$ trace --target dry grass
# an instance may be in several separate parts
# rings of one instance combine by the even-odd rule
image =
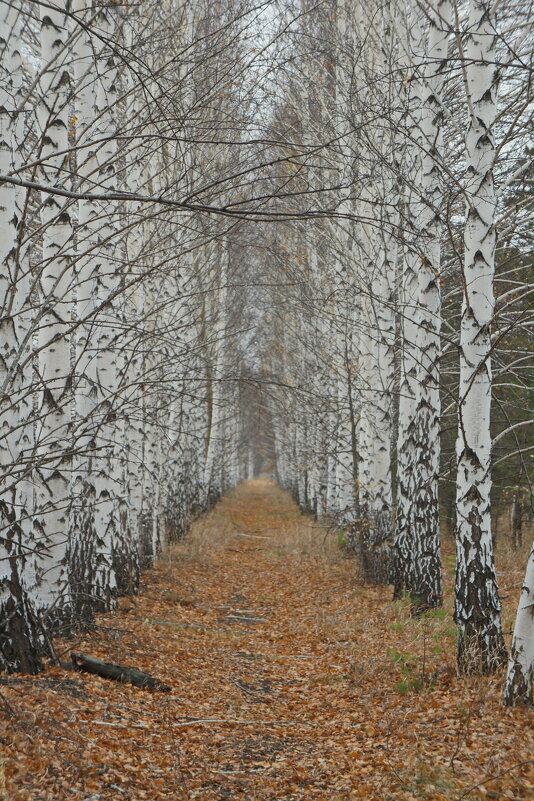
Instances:
[[[217,562],[222,554],[230,548],[245,544],[249,547],[264,550],[271,559],[283,558],[294,560],[310,557],[324,561],[339,561],[344,559],[330,525],[317,522],[313,518],[300,515],[289,493],[283,490],[270,480],[259,478],[247,482],[246,504],[243,503],[243,489],[239,488],[229,493],[212,510],[195,521],[188,535],[185,550],[182,544],[169,550],[162,561],[164,565],[174,564],[178,554],[180,561],[203,559],[207,562]],[[265,505],[265,493],[268,492],[269,504]]]

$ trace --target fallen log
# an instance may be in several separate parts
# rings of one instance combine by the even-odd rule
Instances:
[[[135,686],[162,692],[169,692],[172,688],[161,681],[138,669],[106,662],[96,658],[81,654],[71,653],[71,659],[74,669],[80,671],[100,676],[104,678],[117,681],[121,683],[130,683]]]

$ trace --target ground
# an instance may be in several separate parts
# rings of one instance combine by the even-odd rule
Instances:
[[[197,522],[186,540],[169,550],[157,568],[144,574],[140,597],[122,602],[116,613],[99,617],[97,629],[75,641],[56,643],[64,661],[70,649],[145,670],[171,686],[171,693],[156,693],[51,666],[39,677],[7,677],[1,680],[5,787],[0,774],[0,800],[19,801],[199,800],[204,801],[346,801],[520,799],[534,801],[533,712],[504,709],[500,702],[503,677],[459,679],[454,670],[455,631],[449,607],[413,620],[407,602],[392,602],[390,588],[364,586],[358,578],[355,561],[345,556],[333,531],[299,513],[291,498],[268,480],[246,482]],[[505,602],[505,627],[510,627],[522,565],[500,576],[501,586],[513,585]],[[449,586],[454,558],[445,548],[444,561]]]

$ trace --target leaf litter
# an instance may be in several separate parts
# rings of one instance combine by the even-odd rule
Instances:
[[[289,495],[268,481],[259,479],[244,483],[196,522],[187,538],[168,549],[155,569],[145,572],[139,597],[123,600],[114,614],[100,615],[95,629],[79,636],[75,642],[57,641],[57,652],[78,650],[108,662],[137,666],[172,687],[169,696],[52,666],[39,676],[7,676],[1,680],[1,729],[6,800],[13,801],[115,801],[119,799],[229,801],[355,801],[397,801],[467,799],[534,799],[532,710],[506,710],[500,703],[502,676],[458,678],[454,669],[455,641],[449,574],[445,610],[413,619],[408,601],[392,602],[390,588],[367,586],[360,581],[355,562],[339,550],[337,536],[301,514]],[[508,586],[520,580],[520,573],[501,565]],[[506,599],[505,620],[513,615],[517,594]],[[260,532],[263,538],[260,550],[251,543]]]

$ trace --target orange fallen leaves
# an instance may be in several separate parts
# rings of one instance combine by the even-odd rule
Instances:
[[[469,788],[494,776],[502,776],[469,792],[467,799],[534,799],[533,764],[511,767],[532,758],[532,712],[504,710],[500,704],[500,678],[457,680],[454,671],[454,628],[449,614],[413,621],[406,605],[391,602],[388,588],[363,587],[357,580],[355,563],[339,554],[335,540],[313,521],[301,517],[288,495],[267,482],[249,481],[194,525],[191,536],[165,554],[158,568],[145,574],[140,597],[124,603],[114,615],[100,616],[97,629],[76,643],[76,649],[115,663],[135,665],[172,686],[167,696],[52,667],[39,677],[5,677],[0,690],[17,715],[12,719],[4,708],[1,733],[9,801],[119,800],[183,801],[357,801],[446,801],[457,799]],[[59,651],[75,645],[61,641]]]

